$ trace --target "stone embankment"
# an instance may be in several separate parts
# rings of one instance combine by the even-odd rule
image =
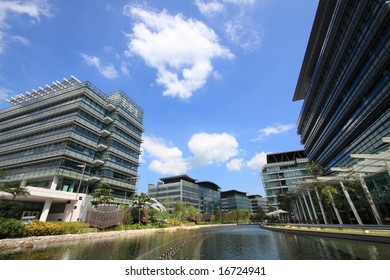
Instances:
[[[0,252],[5,251],[9,252],[11,251],[16,252],[25,249],[31,249],[35,247],[44,247],[52,245],[65,244],[63,243],[85,240],[97,240],[114,238],[127,237],[138,235],[152,234],[159,233],[166,233],[187,230],[194,230],[199,229],[204,227],[221,226],[225,225],[197,225],[195,226],[183,226],[164,228],[156,228],[136,230],[111,231],[103,232],[97,232],[78,234],[57,235],[49,236],[41,236],[21,238],[9,239],[0,239]]]

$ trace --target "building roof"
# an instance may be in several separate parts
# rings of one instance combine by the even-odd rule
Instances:
[[[240,191],[236,190],[227,190],[229,191],[225,191],[221,192],[221,198],[227,197],[230,196],[237,195],[235,194],[240,195],[247,196],[247,193],[245,192]]]
[[[323,43],[326,38],[327,32],[329,25],[332,20],[332,16],[338,0],[320,0],[317,10],[309,40],[303,61],[295,92],[293,97],[293,101],[305,99],[308,90],[319,58],[321,54]]]
[[[165,184],[173,183],[177,182],[181,182],[179,181],[182,180],[194,183],[196,182],[196,179],[194,179],[185,174],[183,175],[179,175],[167,177],[161,178],[159,179]]]
[[[295,161],[296,159],[305,158],[306,158],[306,155],[304,150],[298,150],[294,151],[291,151],[275,153],[271,153],[266,155],[267,157],[267,164],[274,163],[279,163],[284,162]]]
[[[217,191],[221,189],[218,185],[210,181],[200,181],[196,182],[199,186],[211,189]]]

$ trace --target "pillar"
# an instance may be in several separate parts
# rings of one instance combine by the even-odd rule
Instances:
[[[316,223],[319,223],[315,207],[314,206],[314,205],[311,194],[308,188],[306,188],[309,198],[310,202],[313,212]]]
[[[382,225],[382,223],[381,219],[371,195],[365,182],[362,176],[360,175],[359,174],[359,179],[362,187],[364,191],[366,197],[372,210],[374,216],[378,225]]]
[[[311,214],[310,208],[309,207],[305,196],[303,192],[302,191],[302,196],[307,210],[308,212],[309,218],[311,223],[313,222],[313,218]]]
[[[52,203],[52,199],[46,199],[44,205],[42,212],[40,216],[40,221],[46,221],[49,213],[50,208]]]
[[[58,182],[58,178],[59,179],[57,175],[56,174],[53,178],[53,179],[50,186],[50,190],[56,190]]]
[[[320,208],[322,216],[324,220],[324,224],[328,224],[327,221],[325,213],[321,200],[318,190],[317,186],[314,187],[316,195]]]
[[[347,200],[349,205],[353,212],[355,217],[359,224],[359,225],[363,225],[363,223],[353,203],[342,181],[340,181],[341,188]]]
[[[307,221],[307,217],[305,212],[304,209],[301,198],[298,196],[299,203],[301,207],[301,211],[302,210],[305,221]]]

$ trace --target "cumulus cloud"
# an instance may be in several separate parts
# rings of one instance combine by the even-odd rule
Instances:
[[[244,159],[240,158],[236,158],[229,161],[226,165],[227,169],[231,171],[240,171],[243,166],[244,166]]]
[[[226,133],[216,134],[198,133],[193,135],[188,143],[188,147],[193,154],[194,165],[201,165],[218,164],[223,163],[227,161],[231,158],[235,156],[239,153],[239,147],[238,143],[234,137]]]
[[[176,147],[169,147],[163,139],[148,136],[144,136],[143,139],[142,149],[147,152],[150,157],[156,158],[149,165],[149,169],[155,172],[165,175],[169,174],[172,175],[176,175],[185,173],[189,170],[190,166],[188,160],[184,159],[181,151]]]
[[[21,15],[27,15],[31,19],[32,23],[39,22],[42,16],[51,17],[52,15],[50,8],[46,0],[31,0],[29,1],[0,1],[0,54],[3,53],[6,45],[6,42],[9,36],[7,32],[11,27],[7,20],[10,16]],[[23,37],[15,35],[9,39],[14,40],[22,39]],[[23,40],[19,42],[25,43],[27,39],[25,37]]]
[[[264,152],[260,152],[262,153],[256,153],[256,155],[250,160],[246,163],[248,167],[254,170],[261,170],[262,168],[266,163],[266,153]]]
[[[159,13],[131,5],[124,6],[124,14],[133,17],[136,21],[132,30],[132,33],[127,35],[129,40],[128,45],[128,50],[124,53],[128,56],[138,55],[143,58],[146,63],[157,70],[157,77],[156,82],[165,88],[163,94],[184,99],[190,98],[194,92],[202,88],[206,83],[208,78],[213,72],[212,60],[216,58],[231,59],[235,56],[230,51],[230,50],[219,44],[217,36],[214,31],[201,22],[193,19],[188,19],[180,14],[175,15],[171,15],[165,10]]]
[[[97,56],[92,56],[82,53],[80,55],[88,66],[92,66],[96,68],[103,76],[109,79],[114,79],[118,77],[119,75],[116,69],[113,64],[102,65],[100,58],[96,57]]]
[[[224,9],[224,7],[222,3],[217,0],[208,1],[202,0],[195,0],[194,3],[198,8],[201,13],[206,15],[210,15],[222,12]]]

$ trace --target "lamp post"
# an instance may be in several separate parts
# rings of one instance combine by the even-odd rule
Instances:
[[[81,185],[83,178],[86,166],[86,164],[82,164],[84,165],[78,165],[76,166],[82,169],[82,173],[81,178],[79,182],[79,183],[76,196],[76,200],[77,202],[79,192],[81,187]]]

